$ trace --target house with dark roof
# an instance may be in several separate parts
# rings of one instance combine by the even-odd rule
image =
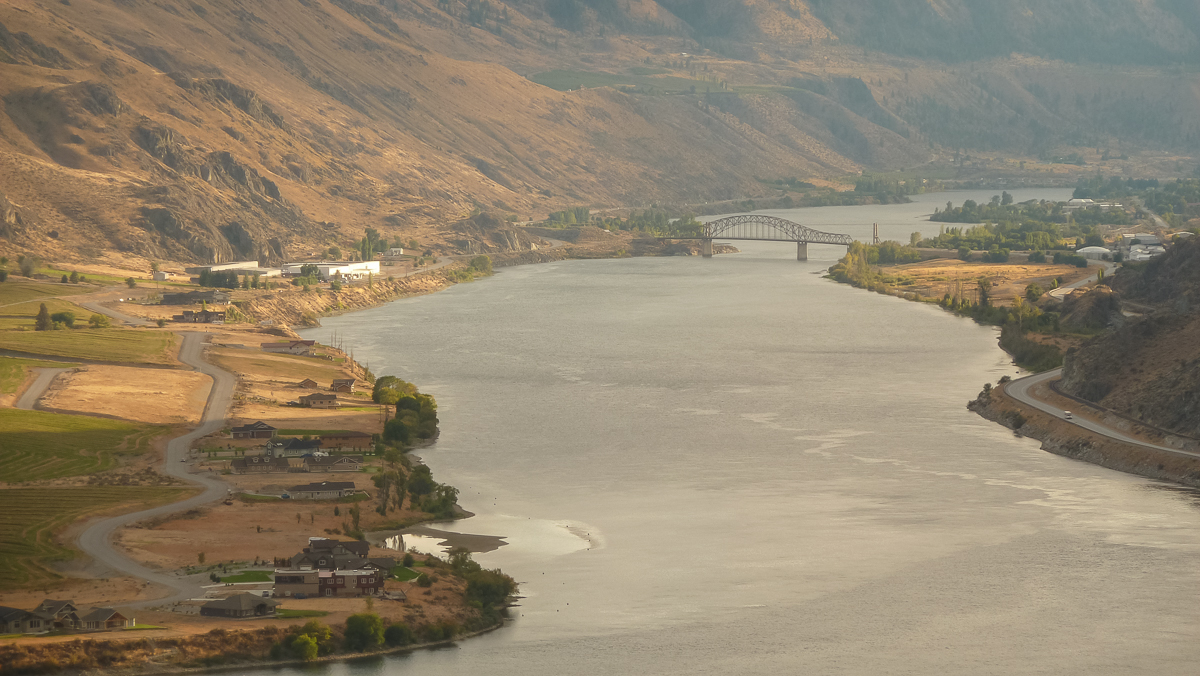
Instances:
[[[333,380],[330,389],[335,392],[349,393],[353,393],[357,382],[356,379],[351,378],[349,379],[337,379]]]
[[[321,435],[320,439],[322,448],[329,450],[350,450],[361,451],[373,447],[373,435],[357,431],[347,431]]]
[[[205,310],[196,311],[190,310],[185,310],[180,314],[173,316],[173,321],[180,323],[224,324],[226,317],[226,311]]]
[[[10,607],[0,606],[0,633],[9,634],[18,634],[41,633],[48,631],[52,625],[47,625],[46,620],[27,611]]]
[[[46,621],[51,629],[75,628],[80,620],[77,614],[78,609],[71,600],[57,600],[47,599],[31,612],[35,615]]]
[[[315,352],[315,346],[316,342],[312,340],[291,340],[286,341],[267,343],[262,343],[260,347],[264,352],[312,356]]]
[[[285,457],[273,457],[265,455],[259,455],[233,459],[230,463],[230,469],[233,474],[285,473],[305,471],[302,463],[293,461]]]
[[[300,457],[311,454],[321,449],[321,443],[320,439],[287,438],[270,441],[266,446],[266,455],[270,457]]]
[[[337,396],[329,393],[314,393],[309,395],[303,395],[298,398],[300,405],[312,408],[321,408],[325,409],[336,408],[339,406]]]
[[[309,545],[303,551],[335,551],[340,549],[350,553],[355,554],[361,557],[366,557],[369,552],[370,546],[368,542],[359,540],[354,540],[344,541],[326,538],[313,537],[309,539]]]
[[[235,439],[269,439],[275,436],[277,429],[261,421],[237,427],[232,428],[232,437]]]
[[[306,378],[306,379],[298,383],[298,387],[306,389],[316,389],[320,386],[316,381],[310,378]]]
[[[357,472],[363,469],[363,456],[304,456],[303,463],[306,471],[311,472]]]
[[[295,499],[302,499],[325,500],[353,496],[356,490],[353,482],[319,482],[309,484],[294,486],[288,489],[290,496]]]
[[[238,593],[224,599],[214,600],[203,605],[200,609],[200,615],[205,616],[233,618],[247,618],[273,616],[280,603],[271,599],[249,593]]]
[[[134,618],[130,618],[111,608],[95,608],[81,615],[79,619],[79,629],[95,631],[118,629],[135,626]]]

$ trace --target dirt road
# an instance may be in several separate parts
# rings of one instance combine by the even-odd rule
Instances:
[[[172,592],[168,597],[128,605],[132,607],[156,606],[203,596],[202,585],[210,583],[204,574],[188,577],[150,570],[126,557],[112,545],[112,534],[119,528],[150,518],[173,514],[222,499],[227,495],[228,486],[215,476],[193,475],[188,472],[189,465],[185,461],[191,442],[224,426],[236,383],[234,375],[203,360],[205,333],[181,332],[182,341],[179,357],[180,361],[213,378],[214,382],[200,424],[195,430],[169,441],[161,473],[204,488],[202,493],[184,501],[103,520],[92,525],[83,532],[78,541],[80,549],[104,566],[118,573],[139,578],[170,588]]]
[[[45,392],[57,374],[72,370],[68,368],[36,368],[37,375],[35,379],[15,403],[15,408],[26,410],[33,410],[36,403]]]

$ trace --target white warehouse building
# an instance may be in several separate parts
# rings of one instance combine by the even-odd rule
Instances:
[[[1112,256],[1112,251],[1106,248],[1097,246],[1089,246],[1077,250],[1077,254],[1085,258],[1093,260],[1103,260]]]
[[[344,280],[352,280],[367,279],[369,275],[378,276],[380,271],[380,261],[361,261],[359,262],[328,262],[306,263],[290,263],[283,266],[283,274],[291,276],[299,276],[303,267],[307,265],[316,265],[318,272],[318,277],[322,280],[327,281],[335,279]]]

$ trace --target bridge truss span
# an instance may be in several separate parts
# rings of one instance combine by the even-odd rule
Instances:
[[[776,241],[797,242],[797,260],[808,260],[807,248],[809,243],[849,246],[855,241],[848,235],[822,232],[788,220],[766,215],[748,214],[724,218],[705,224],[702,239],[702,252],[705,257],[712,257],[712,241],[717,238],[735,240]]]
[[[794,222],[771,216],[750,214],[724,218],[705,224],[705,238],[716,238],[742,240],[783,241],[840,245],[849,246],[854,239],[847,235],[822,232]]]

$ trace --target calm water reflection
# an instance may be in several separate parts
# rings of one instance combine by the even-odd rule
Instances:
[[[842,251],[814,246],[809,263],[797,263],[790,245],[748,244],[741,255],[723,257],[577,261],[509,269],[488,280],[328,321],[305,337],[323,338],[336,329],[376,373],[396,373],[438,396],[444,433],[425,457],[439,478],[460,487],[464,506],[479,515],[456,525],[462,531],[509,536],[510,545],[479,558],[516,576],[525,596],[510,627],[448,650],[320,668],[331,674],[754,674],[765,673],[928,674],[1195,673],[1200,614],[1194,591],[1199,583],[1200,515],[1191,493],[1154,489],[1150,482],[1051,455],[964,410],[983,383],[1015,372],[995,345],[995,332],[930,308],[829,283],[819,275]],[[878,221],[885,237],[907,240],[909,231],[931,229],[917,218],[953,197],[941,193],[914,205],[806,210],[790,215],[805,223],[848,223],[842,231],[864,238]]]

